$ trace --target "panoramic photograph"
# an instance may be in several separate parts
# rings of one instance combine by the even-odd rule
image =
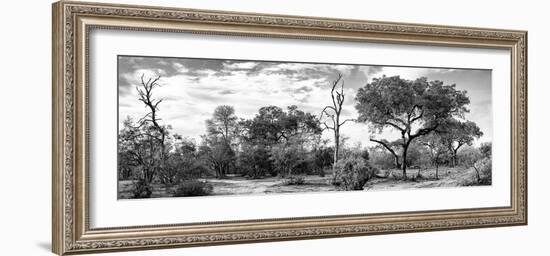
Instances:
[[[360,64],[317,63],[172,57],[122,56],[118,57],[118,199],[207,196],[254,195],[283,193],[394,190],[453,187],[488,186],[492,184],[492,91],[491,70],[426,67],[409,67]]]

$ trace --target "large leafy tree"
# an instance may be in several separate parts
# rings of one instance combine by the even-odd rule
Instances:
[[[452,158],[452,163],[455,167],[457,165],[458,161],[457,153],[460,148],[465,145],[472,145],[474,139],[479,138],[484,134],[474,122],[468,121],[463,122],[454,119],[450,119],[445,121],[442,125],[442,141],[447,148],[451,154]]]
[[[245,136],[247,140],[268,145],[271,145],[279,143],[289,142],[293,137],[300,136],[306,136],[320,134],[321,132],[320,124],[318,118],[311,114],[298,109],[296,105],[288,106],[286,113],[282,108],[275,106],[268,106],[260,108],[258,113],[253,119],[241,121],[241,123],[245,130]]]
[[[282,158],[287,155],[302,151],[306,144],[314,140],[316,136],[320,136],[322,130],[318,118],[310,113],[305,112],[294,105],[287,107],[286,111],[279,107],[275,106],[267,106],[260,108],[257,114],[251,119],[245,120],[241,120],[241,143],[247,146],[242,149],[253,149],[258,153],[254,157],[254,161],[241,162],[243,168],[253,170],[253,172],[262,174],[268,172],[272,175],[276,173],[283,175],[287,175],[291,174],[293,169],[303,161],[298,161],[297,155],[293,155],[288,162]],[[264,163],[258,164],[261,159]],[[246,153],[240,153],[244,156]]]
[[[463,117],[464,113],[470,111],[465,107],[471,102],[464,91],[457,90],[455,85],[446,85],[441,81],[429,81],[424,77],[413,80],[402,79],[398,76],[388,77],[384,76],[373,80],[358,90],[356,97],[356,108],[359,114],[358,121],[370,123],[379,133],[386,128],[397,130],[400,134],[400,139],[393,142],[371,138],[371,141],[381,144],[397,158],[400,150],[401,157],[401,166],[403,173],[403,178],[406,179],[407,159],[407,151],[411,143],[419,137],[429,134],[437,129],[444,121],[454,117]],[[398,145],[401,150],[392,149],[391,143]]]

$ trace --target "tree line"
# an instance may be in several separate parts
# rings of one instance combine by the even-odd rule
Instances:
[[[161,183],[167,185],[187,184],[180,193],[187,195],[206,193],[211,190],[206,183],[197,180],[207,177],[223,178],[236,175],[257,179],[271,176],[292,177],[298,175],[331,174],[333,184],[344,189],[362,189],[366,181],[378,174],[376,168],[401,169],[403,179],[407,179],[407,167],[423,165],[436,167],[436,179],[438,166],[443,165],[455,166],[459,164],[459,150],[483,135],[476,123],[463,119],[470,101],[466,91],[457,90],[455,85],[446,85],[441,81],[428,81],[425,77],[410,81],[397,76],[376,78],[358,90],[354,98],[355,108],[359,114],[356,119],[342,119],[341,115],[346,98],[343,77],[339,73],[331,85],[330,98],[332,104],[322,107],[319,114],[308,113],[293,105],[284,108],[277,106],[264,106],[251,118],[239,118],[233,106],[221,105],[215,108],[210,118],[205,121],[206,130],[199,143],[189,138],[173,133],[170,125],[163,124],[158,109],[163,100],[156,98],[153,93],[159,86],[160,77],[146,79],[141,75],[139,85],[135,88],[140,102],[146,107],[147,113],[139,119],[126,118],[119,133],[118,167],[120,179],[137,180],[133,197],[150,197],[152,183]],[[350,122],[366,123],[377,135],[386,129],[399,131],[400,137],[392,142],[382,138],[370,137],[378,146],[366,149],[359,146],[346,145],[346,138],[341,135],[341,127]],[[469,165],[480,170],[480,160],[491,156],[478,153],[483,149],[476,149],[477,154],[471,154]],[[321,135],[325,130],[332,133],[332,141],[323,139]],[[365,129],[365,136],[369,136],[369,131]]]

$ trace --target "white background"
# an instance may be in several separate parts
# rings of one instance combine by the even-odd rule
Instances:
[[[510,123],[510,52],[506,50],[438,47],[280,39],[183,34],[172,34],[159,37],[158,33],[129,31],[99,30],[90,33],[90,137],[90,227],[136,226],[162,224],[293,217],[371,213],[510,206],[510,127],[501,125]],[[500,126],[492,132],[494,144],[493,157],[493,182],[491,186],[390,191],[308,193],[241,196],[223,196],[196,198],[170,198],[146,200],[116,200],[117,186],[116,156],[117,144],[117,92],[117,54],[128,55],[200,57],[230,59],[253,59],[287,61],[299,60],[316,62],[364,64],[366,60],[370,64],[387,65],[452,67],[492,69],[492,107],[500,111],[484,114],[493,116],[493,122]],[[281,52],[289,53],[281,57]]]
[[[550,106],[546,96],[550,91],[547,78],[548,68],[546,58],[550,57],[550,35],[546,26],[550,21],[544,1],[429,1],[380,1],[372,2],[347,0],[333,1],[266,0],[258,1],[227,1],[204,0],[196,1],[158,1],[153,4],[213,9],[351,18],[405,22],[428,23],[518,29],[529,29],[529,226],[361,237],[193,248],[124,253],[119,255],[341,255],[346,254],[405,255],[477,255],[481,254],[498,255],[547,255],[549,250],[544,243],[548,241],[550,207],[548,203],[550,174],[546,164],[546,146],[549,142],[545,126],[549,124],[547,110]],[[0,234],[2,243],[0,255],[50,255],[51,159],[51,116],[50,1],[37,1],[13,1],[5,3],[1,23],[0,63],[2,72],[0,109],[2,110],[0,126],[0,159],[2,210],[0,214]],[[123,1],[119,2],[147,4],[151,1]]]

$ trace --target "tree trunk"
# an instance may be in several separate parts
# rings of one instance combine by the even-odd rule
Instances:
[[[435,178],[438,179],[439,179],[438,174],[438,165],[436,162],[435,167],[435,172],[436,170],[435,174]]]
[[[453,150],[453,167],[456,167],[458,163],[457,162],[457,151]]]
[[[339,154],[339,146],[340,148],[339,141],[339,132],[337,129],[335,132],[335,145],[334,152],[333,163],[333,167],[335,167],[338,160]]]
[[[407,180],[406,170],[407,166],[406,160],[407,158],[407,151],[409,143],[408,145],[408,143],[405,145],[403,145],[402,162],[402,166],[403,180]]]

